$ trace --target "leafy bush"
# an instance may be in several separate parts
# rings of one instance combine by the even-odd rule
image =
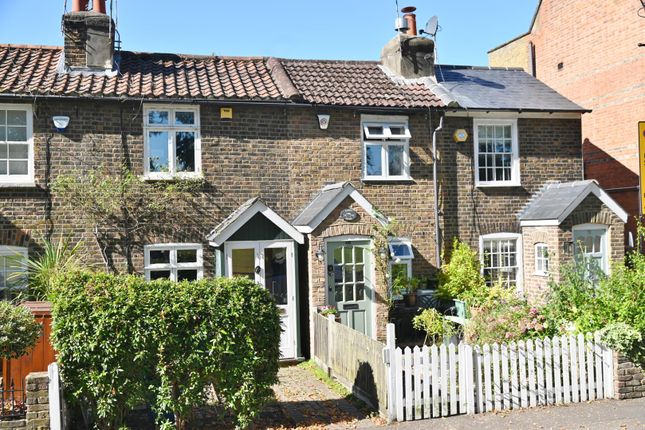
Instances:
[[[428,308],[421,311],[423,312],[413,318],[413,327],[418,330],[421,330],[426,332],[424,343],[428,343],[428,340],[432,340],[432,343],[442,343],[444,338],[450,338],[455,333],[455,329],[452,323],[449,321],[434,308]]]
[[[22,306],[17,306],[5,301],[0,300],[0,358],[9,359],[21,357],[29,352],[35,345],[41,333],[41,326],[35,319],[30,310]]]
[[[194,406],[202,405],[206,400],[206,387],[211,384],[219,400],[225,408],[234,414],[239,426],[246,426],[272,393],[271,386],[277,381],[280,335],[279,314],[271,296],[265,289],[244,278],[207,280],[180,283],[164,280],[149,282],[135,276],[118,276],[103,274],[74,273],[63,276],[55,282],[52,292],[54,320],[52,338],[57,351],[66,388],[72,400],[95,412],[96,425],[100,428],[115,428],[120,426],[129,409],[144,402],[150,404],[158,417],[158,424],[164,429],[171,425],[164,419],[170,412],[175,415],[178,428],[182,427]]]
[[[641,333],[631,326],[621,322],[610,324],[599,331],[601,340],[609,347],[627,356],[634,357],[640,357],[639,362],[642,362],[643,350],[643,338]]]
[[[551,334],[552,330],[544,315],[536,308],[521,302],[515,301],[508,303],[501,303],[484,307],[469,319],[464,330],[466,342],[476,344],[481,344],[541,337]]]
[[[493,306],[500,303],[511,304],[519,304],[521,301],[515,288],[508,288],[501,282],[490,287],[485,284],[479,285],[465,291],[460,295],[459,299],[464,301],[471,307],[486,307]]]
[[[473,250],[464,242],[454,239],[449,262],[443,264],[439,273],[439,286],[437,292],[437,296],[442,299],[454,299],[467,300],[463,297],[473,290],[479,290],[486,287],[485,282],[480,270],[480,262],[477,252]]]

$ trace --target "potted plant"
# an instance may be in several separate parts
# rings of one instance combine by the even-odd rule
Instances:
[[[340,322],[340,315],[336,307],[332,305],[326,305],[318,307],[318,311],[322,316],[326,317],[330,315],[334,315],[336,322]]]
[[[396,278],[393,282],[392,287],[393,294],[400,295],[402,294],[406,307],[412,307],[416,306],[417,300],[417,291],[424,281],[420,278],[414,277],[409,277],[403,274]]]

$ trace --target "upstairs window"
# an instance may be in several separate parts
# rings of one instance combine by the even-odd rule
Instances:
[[[196,177],[201,173],[201,148],[199,118],[199,108],[192,106],[179,106],[175,107],[159,106],[147,106],[144,110],[144,170],[146,178],[155,179],[166,179],[178,177]]]
[[[363,180],[410,180],[409,157],[409,140],[411,136],[406,117],[386,117],[364,116],[362,124],[363,148]]]
[[[0,184],[26,184],[34,182],[33,135],[32,108],[28,105],[6,105],[0,104]]]
[[[27,248],[22,247],[4,246],[0,246],[0,300],[12,300],[21,292],[27,288],[27,279],[26,262],[28,254]]]
[[[476,186],[520,186],[519,152],[516,120],[494,120],[474,119],[474,155]]]
[[[202,246],[199,244],[156,244],[144,246],[145,260],[145,275],[147,280],[168,279],[175,281],[180,281],[184,280],[193,281],[203,278],[203,261]]]

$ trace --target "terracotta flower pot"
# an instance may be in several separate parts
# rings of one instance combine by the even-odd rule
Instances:
[[[414,293],[410,293],[403,296],[404,297],[404,301],[407,307],[412,307],[416,306],[417,302],[417,296],[416,292]]]

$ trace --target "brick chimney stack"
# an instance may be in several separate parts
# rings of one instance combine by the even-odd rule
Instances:
[[[106,13],[105,0],[93,0],[93,11],[86,11],[88,0],[74,0],[71,12],[63,15],[64,43],[65,65],[70,70],[78,69],[103,70],[112,70],[113,66],[115,26],[113,21]]]

